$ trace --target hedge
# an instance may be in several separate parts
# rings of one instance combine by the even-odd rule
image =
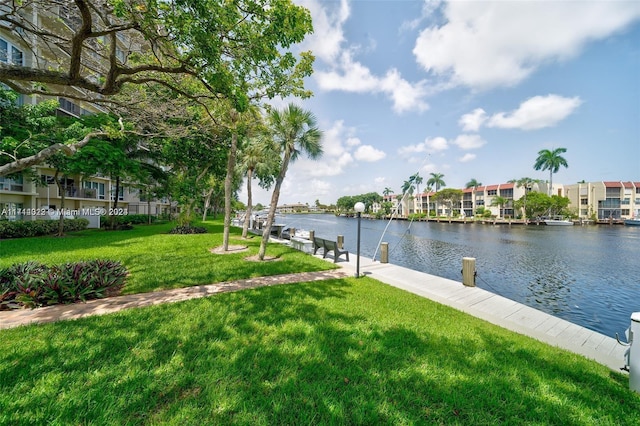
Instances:
[[[17,238],[31,237],[55,234],[58,232],[59,220],[15,221],[0,220],[0,239]],[[64,219],[64,232],[80,231],[86,229],[89,224],[88,220],[84,218],[77,218],[73,219]]]

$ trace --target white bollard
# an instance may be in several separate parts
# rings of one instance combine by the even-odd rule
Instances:
[[[629,381],[629,386],[631,390],[640,393],[640,312],[635,312],[631,314],[631,323],[627,339],[630,345],[628,353]]]

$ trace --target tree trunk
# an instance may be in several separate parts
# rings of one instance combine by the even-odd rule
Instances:
[[[244,220],[242,234],[242,238],[247,238],[248,233],[248,229],[250,221],[250,217],[252,212],[252,188],[251,184],[253,169],[249,168],[247,171],[247,194],[248,198],[247,203],[247,207]]]
[[[64,210],[66,191],[66,177],[62,176],[65,180],[65,185],[63,186],[58,178],[59,174],[59,170],[56,170],[54,177],[56,184],[61,195],[61,203],[59,211],[58,231],[57,236],[60,237],[64,236]]]
[[[273,193],[271,198],[271,202],[265,226],[263,230],[262,238],[258,256],[261,261],[264,260],[267,245],[271,231],[271,227],[273,224],[281,187],[283,181],[287,170],[290,158],[290,154],[286,153],[285,154],[280,172],[276,180]]]
[[[120,176],[116,176],[116,184],[115,188],[114,199],[113,208],[111,212],[112,213],[109,217],[109,223],[110,223],[109,227],[112,231],[117,229],[116,219],[116,215],[113,213],[116,211],[118,204],[119,193],[120,185]]]
[[[237,146],[237,131],[234,129],[228,160],[227,169],[224,186],[225,188],[225,212],[224,221],[223,244],[223,250],[227,252],[229,244],[229,236],[231,221],[231,202],[232,182],[235,166]]]
[[[213,193],[214,189],[215,188],[210,188],[207,192],[204,197],[204,210],[202,219],[203,223],[206,219],[207,212],[211,206],[211,197]]]

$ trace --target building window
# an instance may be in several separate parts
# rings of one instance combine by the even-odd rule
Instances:
[[[85,191],[85,198],[95,198],[105,200],[105,183],[86,181],[85,180],[83,184],[85,189],[90,189],[94,191]],[[94,196],[89,196],[92,195]]]
[[[23,191],[23,176],[19,174],[16,178],[12,179],[5,177],[0,177],[0,190],[13,191]]]
[[[588,200],[587,198],[583,198],[580,200],[580,204],[583,205],[588,205]]]
[[[620,188],[606,188],[606,198],[620,198],[620,192],[621,194]]]
[[[118,193],[118,200],[120,201],[124,201],[124,187],[120,187]],[[114,188],[110,191],[112,191],[111,198],[112,201],[116,200],[115,199],[114,192],[115,194],[115,188]]]
[[[500,191],[500,195],[505,198],[513,198],[513,189],[501,189]]]
[[[7,41],[1,38],[0,39],[0,62],[2,62],[20,66],[24,65],[24,56],[23,51],[18,48]]]
[[[497,194],[497,190],[488,190],[487,193],[488,196],[496,196]]]

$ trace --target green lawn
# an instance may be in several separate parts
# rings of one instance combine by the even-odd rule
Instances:
[[[628,390],[628,378],[596,363],[492,325],[452,309],[365,277],[259,288],[178,303],[131,310],[109,315],[0,331],[0,425],[59,424],[181,424],[198,425],[221,424],[440,424],[485,425],[505,424],[610,425],[640,425],[640,395]],[[75,243],[68,256],[84,256],[99,248],[129,265],[139,288],[174,287],[197,281],[202,277],[215,278],[219,268],[229,277],[259,274],[261,266],[228,256],[198,255],[215,244],[217,236],[176,236],[156,234],[165,228],[157,226],[134,231],[69,237],[66,241],[94,240]],[[12,247],[11,260],[35,259],[56,263],[68,260],[60,252],[60,239],[46,238],[24,243],[1,241],[4,264],[7,245]],[[177,278],[163,287],[159,268],[168,273],[177,267],[146,263],[134,246],[147,246],[160,264],[169,259],[158,247],[172,247],[165,239],[171,237],[181,250],[196,254],[195,259],[180,261],[188,279]],[[312,269],[324,265],[320,260],[273,245],[268,254],[281,254],[284,260],[261,265],[269,272],[274,268]],[[143,277],[147,277],[157,283],[146,286]],[[235,264],[227,270],[218,262]],[[206,265],[213,261],[211,276]],[[14,251],[19,246],[29,253]],[[127,247],[121,254],[116,247]]]
[[[99,258],[122,261],[131,273],[123,292],[127,294],[213,283],[260,276],[331,269],[332,265],[279,244],[268,244],[267,255],[281,257],[281,261],[265,262],[248,262],[244,258],[257,254],[261,237],[252,235],[246,240],[241,240],[241,229],[232,227],[231,245],[248,245],[249,251],[222,255],[212,254],[209,249],[222,245],[222,221],[205,222],[210,233],[191,235],[173,235],[167,233],[175,224],[140,226],[128,231],[87,230],[62,237],[45,237],[5,240],[0,241],[0,267],[5,267],[14,263],[35,260],[48,264],[54,264]]]
[[[0,423],[5,424],[330,424],[483,424],[640,425],[640,396],[630,393],[625,377],[593,362],[499,328],[456,311],[367,278],[268,287],[73,321],[0,331]]]

